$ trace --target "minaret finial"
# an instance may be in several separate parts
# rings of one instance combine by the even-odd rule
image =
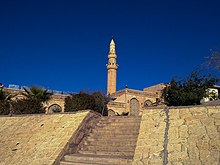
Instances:
[[[111,45],[115,45],[114,39],[112,37],[110,44]]]

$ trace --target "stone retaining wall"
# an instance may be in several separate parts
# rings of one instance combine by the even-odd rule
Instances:
[[[0,136],[1,134],[0,143],[0,165],[7,165],[11,164],[18,165],[41,165],[54,164],[59,161],[62,156],[68,149],[69,144],[73,144],[78,143],[83,138],[83,134],[76,131],[79,131],[79,127],[83,127],[84,123],[87,123],[89,118],[93,116],[90,111],[83,111],[83,112],[67,114],[33,115],[28,115],[12,117],[8,117],[0,116]]]
[[[133,165],[161,165],[165,164],[172,165],[190,165],[194,164],[199,165],[220,165],[220,106],[213,106],[201,107],[190,107],[168,108],[167,114],[163,108],[155,109],[150,109],[143,111],[142,119],[140,129],[140,131],[134,156]]]

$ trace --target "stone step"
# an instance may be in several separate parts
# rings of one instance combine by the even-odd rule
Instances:
[[[136,117],[128,116],[111,116],[109,117],[103,117],[99,120],[114,120],[121,121],[132,120],[137,121],[141,119],[141,116]]]
[[[103,130],[112,131],[117,130],[115,131],[120,130],[128,130],[135,131],[139,131],[140,126],[135,126],[129,127],[125,126],[127,127],[122,126],[124,127],[119,127],[108,125],[110,126],[97,126],[93,129],[96,130]]]
[[[94,130],[88,134],[90,135],[88,136],[92,135],[90,136],[96,135],[100,137],[104,137],[108,136],[106,137],[110,136],[112,139],[112,136],[117,136],[118,139],[120,137],[125,138],[128,134],[128,138],[125,139],[127,139],[131,137],[132,136],[133,136],[137,137],[139,132],[129,131],[128,130],[122,131],[116,131],[118,132],[110,131]]]
[[[108,138],[106,139],[102,137],[94,137],[88,136],[86,140],[88,141],[92,141],[90,142],[94,141],[105,142],[105,141],[112,142],[125,142],[123,141],[136,142],[137,141],[137,137],[135,135],[134,138],[130,138],[132,137],[125,139],[127,138],[122,138],[124,139],[116,137],[112,138]]]
[[[138,137],[138,133],[122,132],[124,133],[113,133],[105,132],[107,133],[103,132],[102,133],[100,132],[92,132],[94,133],[90,133],[88,136],[94,137],[98,137],[102,139],[113,139],[115,138],[120,139],[129,140],[129,138],[136,138]]]
[[[139,129],[140,128],[140,124],[130,125],[126,125],[126,123],[121,124],[115,123],[106,124],[105,122],[105,124],[101,123],[97,123],[96,127],[94,129],[98,128],[102,128],[117,129]]]
[[[83,144],[86,145],[92,145],[96,146],[98,145],[107,146],[111,145],[112,146],[131,146],[135,147],[136,145],[136,141],[124,141],[126,140],[120,141],[107,141],[109,140],[105,141],[93,141],[85,140]]]
[[[90,154],[101,155],[105,155],[120,156],[128,156],[133,157],[134,153],[133,151],[131,152],[132,151],[127,151],[121,152],[115,151],[111,152],[113,151],[87,151],[79,150],[78,153],[83,154]]]
[[[125,122],[129,123],[136,122],[140,122],[141,120],[141,118],[126,118],[128,119],[124,118],[126,119],[116,118],[102,118],[98,121],[101,122],[107,122],[105,121],[112,122]]]
[[[138,118],[142,116],[140,116],[104,116],[101,118]]]
[[[126,140],[129,140],[130,138],[135,139],[133,138],[137,139],[138,135],[139,134],[113,134],[115,133],[109,134],[97,134],[91,133],[87,136],[90,137],[97,139],[100,139],[98,138],[103,139],[107,139],[105,140],[112,139],[119,139],[124,140],[122,139]]]
[[[117,130],[114,130],[110,131],[112,130],[95,129],[96,130],[92,130],[91,134],[105,134],[110,135],[108,134],[121,135],[136,135],[140,132],[139,131],[127,130],[119,130],[121,129]]]
[[[140,126],[139,125],[137,126],[123,126],[109,125],[98,125],[93,129],[107,129],[112,131],[113,130],[139,130]]]
[[[106,124],[111,123],[124,124],[130,124],[128,125],[139,124],[140,123],[140,119],[139,121],[123,121],[125,120],[118,121],[104,120],[99,120],[98,124],[99,123],[108,123]]]
[[[130,125],[138,124],[141,122],[139,121],[115,121],[105,120],[101,120],[97,123],[104,123],[102,124],[106,123],[107,124],[111,123],[124,124],[122,123]]]
[[[117,156],[98,155],[94,155],[78,154],[71,154],[69,155],[64,156],[64,160],[66,161],[73,162],[92,163],[97,163],[98,165],[98,163],[102,164],[100,163],[114,164],[118,165],[119,164],[123,165],[124,164],[128,164],[130,163],[131,165],[132,157],[128,157],[127,155],[127,157]]]
[[[137,127],[131,126],[133,127],[121,126],[114,126],[108,125],[110,126],[102,125],[98,125],[100,126],[96,126],[93,130],[101,130],[99,129],[104,130],[113,131],[113,133],[116,129],[116,131],[119,130],[128,130],[135,131],[139,131],[140,127],[141,126],[135,126]]]
[[[60,161],[60,165],[113,165],[115,164],[103,163],[92,163],[87,161],[85,162],[86,161],[82,162],[84,161],[78,162],[64,161]]]
[[[91,141],[96,141],[103,142],[107,141],[112,142],[121,142],[125,141],[136,142],[137,140],[137,136],[131,136],[129,135],[128,137],[130,138],[126,138],[127,136],[126,137],[124,136],[119,136],[111,138],[110,138],[107,136],[102,136],[102,137],[95,135],[89,135],[86,140]]]
[[[114,151],[118,152],[119,150],[119,152],[128,151],[133,151],[134,153],[135,147],[133,146],[112,146],[98,145],[99,146],[95,145],[97,146],[93,145],[83,145],[78,149],[82,150],[93,151]]]
[[[77,149],[77,153],[65,155],[60,163],[62,165],[128,165],[132,163],[133,158],[140,126],[141,117],[136,117],[138,118],[126,116],[121,117],[115,116],[117,117],[102,117],[95,127],[92,130],[89,134],[80,144]]]

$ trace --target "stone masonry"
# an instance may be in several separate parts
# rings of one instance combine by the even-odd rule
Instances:
[[[169,108],[167,112],[164,108],[158,109],[150,109],[143,111],[143,114],[139,134],[133,162],[133,165],[166,165],[164,164],[173,165],[220,165],[220,106],[213,106],[201,107],[185,107]]]
[[[136,119],[124,119],[118,116],[106,118],[102,118],[97,114],[87,111],[71,114],[55,114],[27,115],[11,117],[0,116],[0,132],[1,136],[0,141],[0,165],[16,164],[43,165],[47,165],[57,164],[63,156],[62,163],[65,164],[81,161],[87,162],[91,160],[96,164],[121,164],[146,165],[220,165],[220,106],[195,106],[191,107],[167,107],[144,109],[142,116],[137,118],[140,122],[140,130],[138,125]],[[91,128],[100,120],[95,130]],[[77,151],[77,155],[71,155],[72,151]],[[64,153],[67,154],[65,158]]]
[[[162,109],[153,109],[149,110],[143,111],[142,120],[140,126],[139,134],[135,152],[134,159],[132,164],[135,165],[149,165],[147,164],[156,165],[162,165],[163,163],[164,140],[164,131],[166,126],[165,119],[166,118],[165,113]]]
[[[173,165],[178,163],[181,165],[189,165],[193,164],[202,165],[220,165],[220,107],[201,107],[199,108],[195,107],[190,108],[180,109],[172,109],[170,112],[169,140],[168,151],[168,155],[169,165]]]
[[[55,160],[59,157],[63,150],[82,122],[89,112],[85,111],[80,113],[70,114],[53,114],[47,115],[43,114],[39,115],[27,115],[12,117],[8,117],[0,116],[0,134],[1,135],[0,142],[0,165],[43,165],[54,164]]]

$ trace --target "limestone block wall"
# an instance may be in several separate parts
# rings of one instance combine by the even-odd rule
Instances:
[[[109,102],[107,105],[108,110],[113,110],[113,111],[118,113],[121,114],[122,112],[126,112],[126,110],[125,103],[119,102],[114,102],[116,101],[112,102]]]
[[[200,107],[199,108],[195,107],[180,109],[170,109],[170,116],[169,139],[168,152],[168,158],[169,164],[175,164],[178,162],[185,164],[218,165],[220,164],[220,107],[216,107]]]
[[[155,165],[162,165],[163,163],[164,140],[164,131],[166,126],[166,122],[165,121],[166,117],[165,112],[161,109],[151,109],[143,111],[139,134],[138,139],[136,146],[134,158],[133,165],[146,165],[150,164]]]
[[[61,157],[64,151],[67,147],[74,135],[82,137],[83,136],[81,133],[77,133],[79,126],[82,127],[83,122],[88,122],[88,120],[85,120],[88,116],[91,117],[91,112],[87,111],[82,112],[66,114],[31,115],[27,115],[11,117],[0,116],[0,136],[1,134],[0,143],[0,164],[8,164],[21,165],[25,164],[32,165],[39,165],[46,164],[44,165],[54,164],[57,159]]]
[[[140,127],[140,131],[134,156],[133,165],[157,165],[161,164],[176,165],[190,165],[194,164],[199,165],[220,165],[220,106],[211,106],[203,107],[197,106],[195,107],[186,107],[150,109],[143,111],[142,119]]]

